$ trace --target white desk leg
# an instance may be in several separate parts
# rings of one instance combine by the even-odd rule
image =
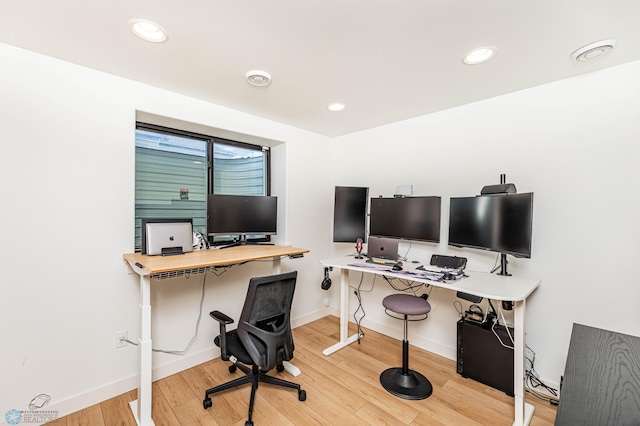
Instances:
[[[281,261],[279,257],[274,257],[273,260],[273,274],[276,275],[281,274]]]
[[[349,284],[349,269],[341,269],[341,286],[340,293],[341,291],[340,304],[340,341],[323,351],[323,355],[329,355],[358,340],[359,336],[357,333],[348,338],[349,296],[350,291]]]
[[[524,361],[525,339],[524,323],[525,313],[525,300],[516,302],[515,301],[514,310],[514,389],[515,416],[513,426],[520,426],[529,425],[531,421],[535,407],[530,404],[524,402]]]
[[[287,361],[283,361],[283,365],[286,371],[295,376],[298,376],[301,372],[299,368]],[[276,275],[282,273],[281,265],[281,261],[280,257],[273,257],[273,274]]]
[[[151,290],[150,279],[149,275],[140,275],[140,294],[141,336],[138,340],[139,346],[139,368],[138,399],[129,403],[138,425],[143,426],[154,425],[151,414],[152,406],[152,351],[151,328],[151,313],[150,294]]]

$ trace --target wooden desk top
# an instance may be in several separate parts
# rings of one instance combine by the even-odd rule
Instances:
[[[169,256],[151,256],[134,253],[124,254],[123,258],[131,265],[134,270],[142,275],[153,275],[166,272],[193,269],[205,267],[230,265],[255,260],[294,255],[300,255],[310,251],[306,249],[274,245],[246,245],[222,249],[197,250],[186,254]],[[141,264],[141,268],[134,267],[136,263]]]

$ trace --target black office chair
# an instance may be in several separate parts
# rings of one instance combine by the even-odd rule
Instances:
[[[294,344],[290,324],[290,314],[297,276],[296,271],[278,275],[251,278],[244,306],[236,330],[227,331],[225,327],[235,321],[219,311],[211,311],[210,316],[220,323],[220,335],[215,338],[214,343],[221,348],[221,358],[226,361],[230,360],[234,363],[229,366],[229,372],[234,373],[238,367],[246,375],[206,391],[203,403],[205,410],[213,405],[210,395],[251,382],[251,393],[248,411],[248,419],[244,426],[253,426],[252,414],[256,391],[260,382],[297,389],[299,401],[305,401],[306,393],[298,384],[265,374],[274,367],[279,373],[284,370],[283,362],[293,359]]]

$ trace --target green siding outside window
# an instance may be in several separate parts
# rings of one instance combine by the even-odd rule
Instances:
[[[213,138],[193,138],[140,127],[136,130],[135,215],[135,244],[138,249],[141,245],[141,218],[192,218],[194,231],[206,235],[208,182],[210,172],[213,186],[211,193],[237,195],[268,195],[268,157],[260,146],[253,146],[234,143],[225,143]],[[209,171],[208,152],[213,152],[212,170]]]

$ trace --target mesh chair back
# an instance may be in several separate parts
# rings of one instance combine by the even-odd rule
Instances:
[[[287,361],[293,358],[294,347],[290,321],[290,315],[297,276],[297,271],[277,275],[251,278],[244,306],[238,322],[237,332],[239,337],[255,364],[265,371],[270,370],[283,361]]]

